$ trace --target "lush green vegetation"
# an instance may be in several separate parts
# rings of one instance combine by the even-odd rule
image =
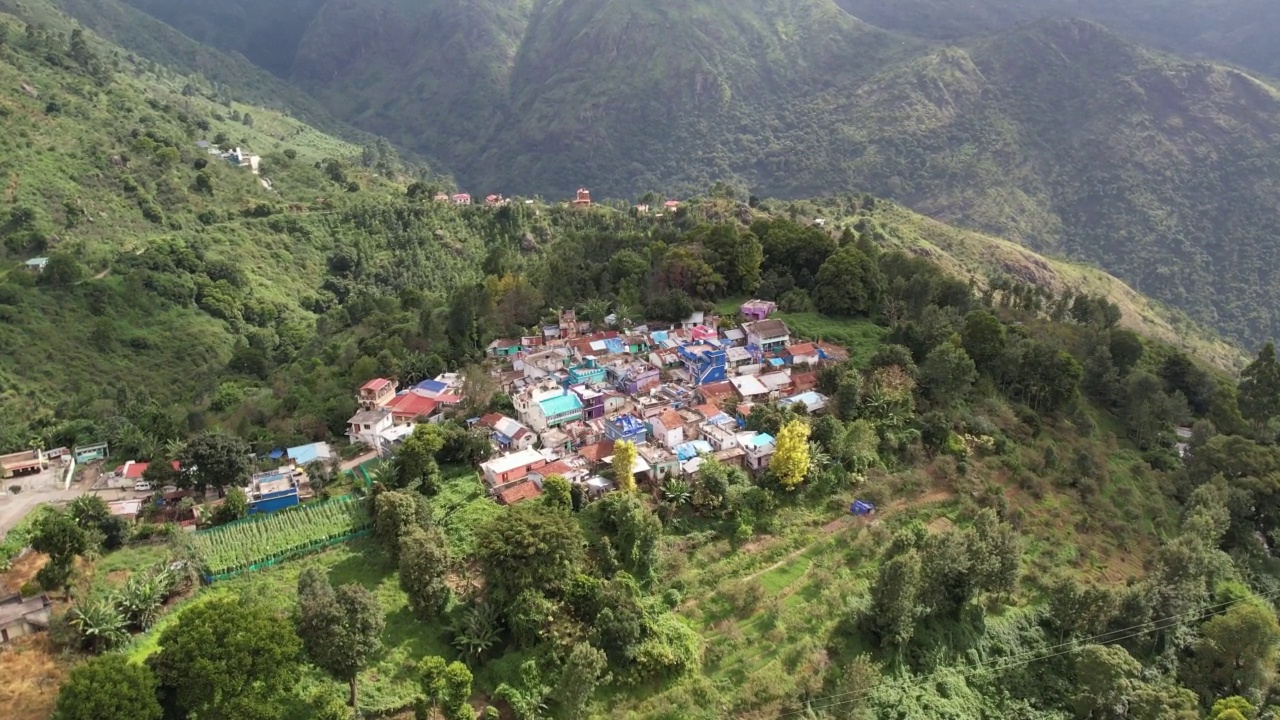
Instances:
[[[636,197],[649,190],[688,195],[728,177],[759,195],[803,197],[857,189],[892,198],[928,215],[1104,267],[1136,288],[1251,346],[1280,334],[1271,238],[1280,231],[1271,208],[1280,104],[1274,87],[1233,68],[1160,56],[1085,20],[1048,19],[1064,13],[1088,17],[1177,53],[1230,58],[1263,73],[1280,74],[1280,60],[1266,31],[1275,6],[1251,0],[1224,3],[998,0],[950,5],[929,0],[884,5],[853,0],[650,2],[646,3],[474,1],[464,10],[449,2],[242,3],[135,0],[134,4],[201,39],[242,52],[303,86],[338,116],[441,161],[476,192],[569,194],[582,184],[602,195]],[[268,48],[258,38],[286,8],[295,10]],[[944,38],[959,44],[942,49],[915,37]]]

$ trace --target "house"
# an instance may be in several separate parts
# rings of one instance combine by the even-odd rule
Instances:
[[[638,204],[632,207],[637,214],[650,214],[650,205],[646,204]]]
[[[567,340],[571,340],[577,338],[581,327],[576,317],[576,311],[572,309],[560,311],[558,321],[558,333],[557,337]]]
[[[723,338],[725,342],[732,346],[741,346],[745,344],[746,340],[745,331],[740,328],[729,328],[723,332]]]
[[[587,208],[591,206],[591,201],[590,192],[584,188],[579,188],[574,199],[571,204],[576,208]]]
[[[664,209],[667,211],[673,211],[679,208],[681,204],[681,202],[677,200],[668,200],[664,202]]]
[[[391,411],[384,407],[376,407],[360,410],[347,421],[348,425],[347,437],[351,443],[363,443],[371,447],[378,447],[378,439],[381,434],[393,427],[393,420]]]
[[[47,469],[49,465],[49,458],[39,447],[31,450],[18,452],[4,455],[0,455],[0,478],[7,479],[23,475],[37,474]]]
[[[745,463],[747,468],[754,472],[759,473],[767,468],[776,450],[776,441],[772,436],[764,433],[760,433],[743,439],[739,443],[745,454]]]
[[[617,417],[606,420],[604,427],[604,436],[609,442],[627,441],[639,444],[645,444],[648,430],[641,421],[630,415],[622,415]]]
[[[539,434],[539,439],[544,450],[544,454],[548,451],[558,454],[572,451],[572,439],[568,433],[559,428],[551,428]]]
[[[487,353],[490,357],[500,358],[511,357],[520,353],[522,349],[521,341],[517,339],[498,339],[490,343],[486,349]]]
[[[25,261],[24,268],[28,271],[36,273],[42,273],[50,260],[46,257],[37,257]]]
[[[579,447],[577,451],[577,456],[586,460],[589,467],[594,467],[599,465],[605,457],[612,455],[614,451],[615,444],[612,439],[608,439],[589,445]]]
[[[584,385],[575,385],[569,389],[580,398],[583,406],[583,418],[588,421],[603,418],[605,414],[605,394]]]
[[[540,497],[543,491],[541,483],[533,479],[526,479],[495,493],[495,499],[500,505],[509,506],[528,500]]]
[[[482,417],[479,423],[491,431],[493,441],[504,451],[520,451],[532,448],[537,439],[536,435],[527,427],[515,420],[499,413],[492,413]]]
[[[660,372],[659,368],[649,363],[633,359],[617,360],[606,367],[608,376],[622,393],[633,395],[644,392],[659,384],[660,380]]]
[[[493,490],[523,480],[531,471],[539,469],[548,464],[548,460],[536,450],[527,449],[518,452],[494,458],[480,465],[480,469],[487,485]]]
[[[649,478],[652,468],[638,449],[635,459],[632,464],[632,472],[633,476],[638,482]],[[610,456],[602,459],[602,462],[607,464],[612,465],[615,456]]]
[[[652,445],[645,445],[637,448],[638,458],[644,461],[648,465],[650,479],[659,483],[668,477],[679,474],[681,467],[678,457],[673,453],[663,448]]]
[[[323,441],[286,449],[286,456],[297,466],[304,466],[312,462],[327,462],[334,456],[329,445]]]
[[[723,408],[726,402],[735,398],[736,392],[735,386],[729,381],[699,386],[698,393],[703,403],[713,405],[717,407]]]
[[[375,378],[362,385],[359,391],[358,400],[361,408],[368,409],[384,406],[396,395],[397,385],[394,381],[384,378]]]
[[[539,432],[582,419],[584,414],[584,406],[580,397],[566,389],[543,394],[532,404],[527,422],[534,430]]]
[[[758,376],[752,375],[741,375],[730,379],[730,382],[737,393],[744,401],[750,401],[756,399],[762,399],[766,398],[770,391],[761,381]]]
[[[723,381],[727,378],[726,359],[726,351],[717,345],[706,343],[701,343],[678,347],[677,352],[684,368],[691,378],[692,383],[696,386]]]
[[[244,152],[241,148],[237,147],[221,156],[231,164],[241,168],[248,167],[254,175],[259,173],[261,159],[259,156]]]
[[[411,390],[397,395],[385,406],[391,413],[394,426],[429,420],[436,413],[439,406],[437,400],[424,396],[415,390]]]
[[[249,502],[249,514],[272,512],[300,504],[299,481],[306,476],[302,470],[291,467],[282,467],[277,470],[254,474],[251,478],[249,485],[244,488]]]
[[[752,299],[740,306],[739,310],[740,314],[752,321],[764,321],[767,317],[777,309],[776,303],[766,300]]]
[[[680,330],[692,330],[696,327],[704,324],[705,320],[705,313],[702,311],[694,311],[690,316],[681,321],[680,326]]]
[[[783,350],[782,356],[788,365],[817,365],[822,361],[823,357],[822,352],[816,344],[811,342],[806,342],[792,345]]]
[[[829,401],[827,397],[815,391],[807,391],[784,399],[780,401],[780,405],[787,406],[796,404],[800,404],[804,406],[810,414],[817,413],[825,409]]]
[[[485,197],[485,202],[487,206],[494,207],[502,206],[508,204],[508,201],[499,194],[491,194]]]
[[[735,425],[731,422],[726,424],[708,422],[699,427],[699,433],[702,439],[710,445],[713,451],[719,451],[739,447],[738,439]]]
[[[747,346],[758,356],[780,351],[788,345],[790,340],[789,330],[783,321],[775,319],[767,319],[744,324],[743,329],[746,334]]]
[[[724,465],[741,469],[745,469],[745,452],[742,447],[735,445],[735,446],[716,451],[712,453],[712,458],[718,462]]]
[[[671,449],[685,441],[684,423],[679,414],[673,409],[667,408],[649,421],[656,444]]]
[[[807,372],[792,372],[791,378],[793,391],[796,393],[801,393],[813,390],[817,387],[817,372],[809,371]]]
[[[568,368],[568,375],[570,384],[575,385],[604,383],[606,379],[606,369],[599,364],[595,356],[587,355],[583,362]]]
[[[757,378],[761,385],[765,387],[769,396],[775,398],[789,394],[791,389],[791,375],[790,370],[784,369],[779,371],[759,375]]]
[[[48,629],[53,604],[46,593],[24,599],[19,593],[0,599],[0,645],[7,644],[12,641],[39,631]]]
[[[433,201],[438,202],[450,202],[450,196],[445,193],[438,193],[433,196]]]
[[[471,205],[472,200],[470,195],[465,193],[459,193],[453,195],[451,198],[452,204],[460,206],[467,206]]]

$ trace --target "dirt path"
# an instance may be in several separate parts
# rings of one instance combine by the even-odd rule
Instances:
[[[751,580],[790,563],[827,537],[850,528],[869,526],[878,522],[881,517],[898,512],[905,508],[940,503],[951,499],[956,495],[952,491],[944,489],[936,489],[924,495],[914,498],[905,498],[893,501],[890,505],[873,516],[856,517],[851,515],[842,516],[822,526],[820,536],[769,566],[745,576],[742,580],[746,581]]]
[[[376,451],[371,451],[341,463],[340,467],[342,471],[349,471],[364,463],[379,457]]]

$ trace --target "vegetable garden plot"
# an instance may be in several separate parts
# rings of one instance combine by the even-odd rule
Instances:
[[[223,579],[275,564],[286,559],[309,553],[366,532],[372,523],[368,498],[355,499],[349,496],[320,503],[303,505],[266,515],[258,515],[224,526],[194,534],[193,541],[206,582]]]

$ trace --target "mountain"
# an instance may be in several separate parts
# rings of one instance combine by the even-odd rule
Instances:
[[[831,118],[821,134],[802,130],[784,142],[806,151],[792,156],[771,187],[786,195],[806,195],[824,187],[860,186],[938,218],[1013,239],[1034,248],[1099,264],[1148,294],[1182,308],[1200,320],[1248,342],[1280,335],[1276,268],[1280,266],[1280,220],[1272,210],[1280,177],[1280,96],[1276,89],[1242,72],[1219,65],[1172,60],[1125,41],[1100,26],[1084,21],[1045,21],[966,48],[945,48],[858,86],[820,96],[797,114]]]
[[[1137,40],[1176,54],[1228,61],[1273,77],[1280,77],[1280,47],[1273,41],[1274,29],[1280,26],[1280,5],[1270,0],[972,0],[961,2],[946,0],[897,0],[888,3],[877,0],[835,0],[846,11],[877,26],[922,37],[948,41],[1007,30],[1018,25],[1051,18],[1084,18],[1093,20]]]

